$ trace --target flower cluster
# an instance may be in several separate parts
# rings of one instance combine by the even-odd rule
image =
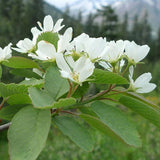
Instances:
[[[60,19],[54,24],[52,19],[49,15],[44,18],[43,25],[39,22],[38,23],[40,29],[33,27],[31,31],[33,35],[33,39],[31,40],[27,38],[21,40],[16,44],[17,48],[13,48],[15,51],[23,53],[28,53],[28,55],[34,59],[51,62],[55,61],[60,71],[62,77],[69,79],[75,83],[80,84],[80,85],[88,79],[93,73],[95,68],[95,64],[99,65],[105,69],[110,72],[114,72],[118,74],[123,76],[129,69],[129,75],[130,85],[128,90],[131,90],[140,93],[147,93],[155,89],[156,85],[149,82],[152,78],[150,73],[146,73],[142,75],[133,82],[133,71],[137,64],[141,62],[147,55],[150,49],[146,44],[142,46],[138,45],[133,41],[131,42],[127,40],[123,41],[124,40],[112,41],[108,42],[105,38],[90,38],[88,34],[83,33],[77,37],[72,38],[72,28],[67,28],[63,35],[58,32],[65,26],[61,24],[64,19]],[[11,52],[10,48],[11,44],[10,44],[2,50],[0,47],[0,53],[1,61],[10,58]],[[57,40],[56,44],[46,40],[39,40],[39,36],[41,36],[46,33],[50,33],[51,36],[57,36]]]

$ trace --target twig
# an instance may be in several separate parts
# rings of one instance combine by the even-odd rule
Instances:
[[[77,89],[79,85],[76,85],[72,93],[72,96],[74,94]]]
[[[110,98],[99,98],[99,100],[108,100],[116,102],[119,102],[115,100]]]
[[[9,99],[7,98],[5,99],[3,99],[0,105],[0,111],[6,101]]]
[[[69,98],[71,94],[72,90],[72,85],[69,79],[68,78],[69,87],[70,85],[69,91],[67,95],[67,98]]]
[[[73,115],[76,115],[77,117],[78,114],[68,111],[61,111],[59,112],[71,114]]]
[[[11,124],[11,122],[0,126],[0,131],[2,131],[6,129],[8,129]]]

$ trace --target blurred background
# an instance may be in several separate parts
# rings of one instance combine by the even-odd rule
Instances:
[[[33,38],[30,31],[31,27],[36,26],[36,22],[38,21],[42,22],[45,15],[51,14],[55,23],[58,18],[63,18],[66,26],[62,32],[68,27],[73,27],[74,31],[74,37],[84,32],[88,34],[92,37],[106,37],[108,41],[120,39],[134,41],[139,45],[148,44],[151,49],[145,61],[145,65],[137,65],[137,69],[136,74],[137,76],[144,72],[151,72],[153,76],[152,82],[156,83],[159,87],[160,83],[160,0],[0,0],[0,46],[3,47],[12,42],[14,46],[20,39],[29,38]],[[137,122],[137,127],[139,130],[144,145],[138,149],[125,146],[113,140],[108,137],[97,132],[95,133],[94,137],[96,141],[95,147],[93,151],[89,153],[83,151],[73,144],[57,130],[53,129],[50,132],[46,147],[37,160],[107,160],[160,160],[160,130],[150,124],[145,120],[128,110],[126,111],[133,117],[132,120]],[[0,132],[0,160],[8,160],[7,147],[6,132]],[[152,101],[157,104],[159,104],[160,96],[159,88],[158,86],[155,91],[148,95],[145,95],[147,99]],[[9,69],[4,69],[3,76],[3,82],[17,81],[17,76],[16,78],[9,73]]]

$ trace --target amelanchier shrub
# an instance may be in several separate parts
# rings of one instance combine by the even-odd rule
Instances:
[[[39,21],[38,23],[40,30],[36,27],[32,28],[33,40],[26,38],[17,42],[17,48],[12,49],[21,53],[20,56],[12,56],[11,43],[3,49],[0,47],[0,61],[2,65],[12,68],[11,73],[25,77],[25,80],[17,84],[13,83],[10,84],[0,83],[0,94],[3,100],[0,106],[0,118],[8,121],[7,124],[0,126],[0,130],[9,127],[8,134],[10,160],[35,160],[43,149],[50,129],[51,123],[58,128],[62,133],[70,138],[73,142],[86,151],[91,151],[94,145],[93,134],[93,130],[89,129],[90,127],[98,130],[117,140],[118,140],[130,146],[141,147],[141,141],[135,126],[128,118],[126,114],[121,111],[121,105],[130,109],[147,119],[160,129],[160,108],[154,104],[148,101],[137,93],[148,93],[155,89],[156,85],[150,82],[152,77],[150,73],[144,73],[134,81],[133,74],[134,70],[139,63],[146,57],[150,49],[147,45],[140,46],[133,42],[120,40],[116,41],[107,42],[105,38],[90,38],[85,32],[72,40],[72,28],[67,28],[63,35],[58,32],[65,26],[61,25],[63,20],[59,19],[54,26],[53,19],[49,15],[44,18],[43,26]],[[97,84],[105,84],[106,88],[95,94],[87,94],[89,87],[92,83]],[[22,57],[22,53],[28,55],[28,58]],[[129,72],[129,76],[125,74]]]

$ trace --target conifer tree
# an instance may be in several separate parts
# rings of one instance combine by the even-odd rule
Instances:
[[[23,29],[24,11],[24,5],[22,0],[10,0],[10,4],[11,8],[9,13],[10,19],[11,33],[10,33],[12,38],[12,42],[15,43],[16,43],[18,39],[22,39],[24,35],[23,36],[24,31],[23,33],[24,27]],[[16,30],[15,28],[16,26]]]
[[[24,16],[24,24],[23,22],[24,26],[24,32],[25,34],[30,32],[30,28],[32,28],[34,24],[35,26],[37,22],[38,21],[42,22],[45,15],[44,12],[44,1],[42,0],[30,0],[26,2]]]
[[[116,40],[118,36],[118,17],[115,13],[111,6],[103,6],[101,10],[99,10],[99,15],[101,15],[103,19],[102,21],[101,32],[100,30],[101,36],[106,37],[107,37],[108,40]]]
[[[128,24],[128,13],[127,12],[124,14],[123,21],[120,26],[120,38],[124,39],[128,39],[129,37]]]
[[[141,28],[142,26],[141,31],[141,44],[149,43],[151,40],[151,27],[148,21],[148,12],[146,11],[143,18],[141,22]]]

